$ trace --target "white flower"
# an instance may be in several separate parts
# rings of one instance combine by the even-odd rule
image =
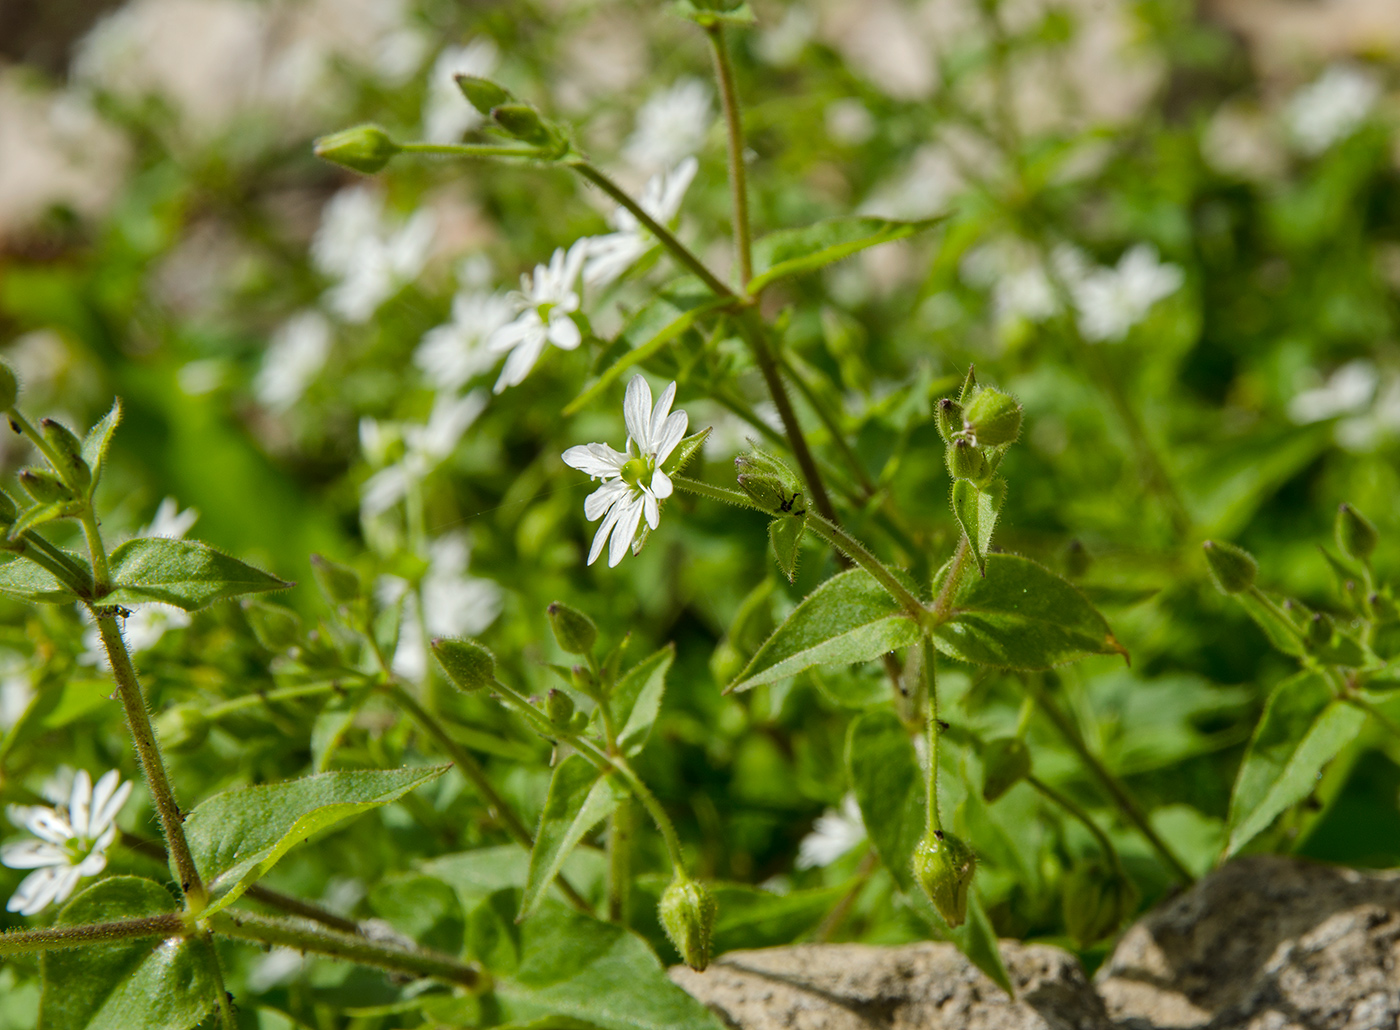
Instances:
[[[332,333],[330,324],[319,311],[309,310],[295,315],[280,327],[274,335],[253,385],[255,394],[264,406],[274,411],[283,412],[291,408],[301,397],[325,364],[330,352]]]
[[[585,284],[591,287],[607,285],[616,279],[655,246],[657,241],[629,210],[619,205],[608,219],[616,232],[588,240],[587,257],[583,275]],[[658,173],[647,182],[637,204],[657,222],[664,226],[668,225],[679,211],[684,196],[698,169],[698,163],[694,157],[687,157],[669,172]]]
[[[643,517],[653,531],[659,525],[659,502],[670,496],[674,486],[661,467],[685,434],[689,419],[684,411],[670,412],[677,386],[672,381],[653,408],[650,387],[640,374],[629,382],[624,401],[624,419],[629,435],[625,451],[619,452],[600,442],[571,447],[561,456],[567,464],[602,482],[601,486],[585,500],[585,516],[591,521],[604,518],[595,535],[588,559],[588,565],[596,561],[611,536],[608,567],[619,564],[636,535]]]
[[[785,67],[795,64],[812,38],[817,27],[815,14],[799,4],[789,7],[782,21],[777,25],[759,34],[756,47],[759,56],[769,64]]]
[[[498,62],[498,50],[491,39],[478,39],[462,47],[449,47],[440,54],[431,72],[423,119],[425,136],[430,142],[442,144],[458,143],[465,132],[481,123],[482,117],[466,99],[456,84],[455,76],[462,75],[486,78],[491,76]]]
[[[351,323],[365,322],[400,286],[416,277],[425,265],[436,229],[436,218],[429,209],[420,209],[398,227],[391,226],[384,215],[382,198],[368,187],[358,186],[339,191],[327,205],[312,244],[312,257],[317,269],[337,281],[326,294],[325,302],[333,313]]]
[[[580,301],[575,286],[589,247],[589,239],[577,240],[566,252],[562,247],[555,250],[549,265],[537,264],[533,274],[522,274],[521,290],[512,292],[509,297],[517,312],[514,319],[491,334],[487,344],[494,353],[510,352],[494,388],[496,394],[523,381],[535,364],[547,342],[565,351],[577,348],[581,341],[581,333],[569,315],[580,307]]]
[[[710,89],[698,79],[688,77],[678,80],[671,88],[653,94],[638,111],[634,132],[624,147],[624,155],[632,164],[645,169],[669,168],[699,150],[704,142],[712,119]]]
[[[175,498],[168,496],[161,501],[151,522],[136,533],[139,538],[183,539],[199,518],[199,512],[192,507],[180,512]]]
[[[1302,151],[1310,155],[1320,154],[1334,144],[1354,133],[1366,119],[1380,95],[1380,85],[1372,75],[1352,65],[1338,64],[1330,67],[1315,82],[1299,91],[1289,103],[1286,115],[1287,124]]]
[[[1376,369],[1369,361],[1356,360],[1339,367],[1323,385],[1297,393],[1289,402],[1288,415],[1294,423],[1305,424],[1321,421],[1356,412],[1366,407],[1374,395],[1378,381]]]
[[[455,390],[494,364],[495,357],[485,345],[490,336],[509,321],[516,311],[510,299],[497,293],[463,291],[457,294],[453,301],[451,322],[434,328],[425,335],[414,355],[414,361],[436,388]]]
[[[1006,237],[971,250],[962,261],[961,272],[964,279],[974,285],[991,291],[994,317],[999,324],[1020,318],[1032,322],[1040,322],[1058,313],[1060,305],[1050,278],[1033,248],[1018,239]]]
[[[1077,309],[1080,330],[1088,342],[1099,342],[1122,339],[1134,325],[1143,320],[1154,304],[1179,290],[1184,282],[1184,273],[1178,266],[1160,261],[1155,248],[1148,244],[1138,244],[1125,253],[1115,268],[1095,268],[1081,275],[1072,271],[1065,278]]]
[[[419,623],[417,596],[409,591],[408,582],[393,576],[383,576],[377,585],[379,600],[388,606],[403,598],[404,608],[398,644],[391,663],[394,672],[411,680],[419,680],[427,669],[427,657],[423,629],[429,638],[444,636],[454,637],[478,635],[495,621],[501,609],[502,590],[494,581],[466,576],[470,552],[467,539],[460,535],[447,535],[429,544],[429,567],[420,584],[423,606],[422,627]]]
[[[411,484],[421,481],[450,455],[465,432],[485,408],[486,400],[482,391],[474,391],[460,398],[447,394],[438,394],[426,425],[406,425],[400,429],[405,447],[404,455],[398,462],[378,471],[367,480],[362,488],[361,501],[362,515],[371,518],[386,511],[406,495]],[[361,421],[360,432],[362,444],[370,452],[373,445],[385,444],[389,429],[371,419]]]
[[[7,731],[17,723],[27,710],[35,695],[31,679],[31,674],[21,660],[10,665],[0,678],[0,732]]]
[[[840,810],[829,808],[814,822],[813,831],[802,839],[795,865],[797,869],[804,869],[828,866],[850,851],[867,837],[858,804],[853,794],[848,793],[843,800]]]
[[[10,806],[9,819],[28,830],[36,839],[0,847],[0,862],[11,868],[36,870],[25,878],[7,904],[8,911],[27,916],[35,915],[52,903],[67,900],[81,878],[95,875],[107,866],[105,852],[117,835],[115,818],[131,793],[132,783],[119,783],[118,771],[112,770],[103,775],[94,787],[86,770],[80,770],[75,776],[67,805],[59,808]]]

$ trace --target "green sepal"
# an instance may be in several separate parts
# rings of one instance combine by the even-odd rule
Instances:
[[[770,523],[768,529],[771,545],[779,566],[789,581],[794,583],[800,551],[800,547],[805,529],[805,517],[773,519]]]
[[[965,408],[970,403],[975,391],[977,387],[977,381],[975,375],[975,366],[970,364],[959,394],[958,403]]]
[[[669,476],[679,474],[700,451],[705,441],[712,432],[712,427],[706,427],[698,432],[684,438],[680,441],[662,466],[662,470]]]
[[[120,398],[116,398],[107,414],[87,432],[81,444],[81,456],[91,471],[91,485],[89,489],[89,497],[96,487],[102,472],[113,435],[121,420],[123,412]]]

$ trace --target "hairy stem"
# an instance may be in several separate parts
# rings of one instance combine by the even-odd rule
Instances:
[[[110,575],[109,564],[94,511],[89,503],[80,518],[91,556],[93,575],[93,596],[99,598],[110,591]]]
[[[170,783],[152,728],[144,697],[115,616],[94,608],[93,611],[146,780],[162,824],[167,850],[172,859],[187,909],[197,914],[205,904],[205,891],[183,831],[183,818]]]
[[[872,575],[906,610],[912,617],[921,622],[928,616],[929,610],[891,571],[862,544],[838,525],[815,513],[809,511],[806,516],[806,528],[836,548]]]
[[[226,987],[220,960],[210,934],[206,933],[197,943],[205,958],[214,982],[217,1009],[221,1030],[237,1030],[237,1021],[233,1008],[231,996]]]
[[[705,27],[705,31],[710,42],[726,124],[729,162],[729,180],[732,194],[735,246],[741,291],[747,292],[752,275],[752,249],[744,154],[745,147],[739,102],[734,80],[732,64],[721,23]]]
[[[928,748],[927,798],[927,831],[930,836],[942,831],[941,816],[938,801],[938,750],[941,727],[938,711],[935,652],[930,638],[925,636],[922,642],[925,679],[927,692],[927,711],[926,715]]]
[[[951,613],[952,602],[961,580],[971,548],[969,539],[964,532],[960,538],[951,561],[948,573],[931,609],[933,620],[937,623],[946,622]]]
[[[633,810],[630,800],[624,798],[610,817],[610,830],[607,843],[608,877],[608,920],[623,926],[629,926],[631,874],[631,847],[634,828]]]
[[[360,933],[360,926],[356,921],[341,916],[313,903],[255,883],[246,889],[243,896],[289,915],[295,915],[346,933]]]
[[[403,152],[475,158],[503,157],[538,158],[544,156],[548,151],[535,147],[498,146],[467,144],[437,144],[414,142],[399,145]]]
[[[13,932],[0,934],[0,955],[20,954],[40,951],[78,947],[125,939],[160,937],[184,937],[188,931],[184,918],[180,913],[165,913],[159,915],[94,924]]]
[[[1036,790],[1053,803],[1062,808],[1083,825],[1094,837],[1100,849],[1119,874],[1126,877],[1119,855],[1105,832],[1096,825],[1085,810],[1069,797],[1033,775],[1028,774],[1025,779]]]

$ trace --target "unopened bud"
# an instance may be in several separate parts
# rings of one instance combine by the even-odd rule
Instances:
[[[510,92],[490,80],[475,76],[459,74],[454,76],[454,80],[466,99],[480,114],[489,116],[493,108],[512,102],[514,98]]]
[[[491,652],[481,645],[469,640],[450,638],[433,639],[431,646],[438,661],[454,685],[465,692],[470,692],[491,686],[495,683],[495,660]]]
[[[1363,562],[1367,561],[1374,551],[1379,539],[1379,535],[1374,525],[1349,504],[1343,503],[1339,507],[1335,523],[1335,536],[1337,545],[1344,555],[1353,560]]]
[[[738,483],[759,508],[775,515],[799,515],[805,513],[805,501],[800,484],[792,470],[774,456],[757,450],[735,458]]]
[[[554,139],[548,127],[536,110],[528,105],[519,103],[505,103],[493,107],[490,111],[491,118],[508,134],[524,142],[543,147],[553,143]]]
[[[953,478],[979,482],[987,476],[988,468],[985,456],[980,448],[964,437],[958,437],[948,446],[945,457],[950,474]]]
[[[82,443],[74,433],[65,426],[50,417],[40,421],[41,432],[55,454],[57,461],[57,472],[72,489],[78,492],[85,492],[92,483],[91,471],[82,455]]]
[[[1333,637],[1334,627],[1332,620],[1325,613],[1317,612],[1312,615],[1307,626],[1307,639],[1310,646],[1314,648],[1324,647],[1330,643]]]
[[[246,598],[242,603],[245,616],[258,642],[269,651],[282,653],[300,644],[303,637],[301,617],[294,611],[285,607]]]
[[[1013,443],[1018,437],[1022,421],[1022,409],[1013,397],[994,388],[985,387],[978,391],[964,411],[964,423],[974,434],[979,445],[996,446]]]
[[[717,908],[713,893],[701,882],[677,876],[662,894],[658,908],[659,919],[668,936],[687,965],[698,971],[703,971],[710,963],[712,935]]]
[[[197,706],[190,704],[181,704],[168,709],[157,718],[155,726],[160,743],[166,750],[178,753],[194,751],[206,740],[209,730],[209,720]]]
[[[18,517],[19,511],[13,499],[4,491],[0,491],[0,524],[8,525],[13,523]]]
[[[553,633],[561,649],[570,654],[583,655],[591,653],[597,638],[597,628],[595,623],[585,614],[561,602],[552,602],[546,610]]]
[[[1093,558],[1079,539],[1072,539],[1065,550],[1065,566],[1067,575],[1072,579],[1077,579],[1083,577],[1091,566]]]
[[[323,159],[365,174],[376,174],[402,149],[379,125],[365,124],[318,138],[314,144],[314,154]]]
[[[23,488],[38,503],[64,502],[74,500],[74,495],[71,490],[56,473],[47,469],[25,468],[19,474],[18,478]]]
[[[963,431],[963,409],[959,403],[950,398],[942,398],[937,404],[937,428],[945,443],[952,443],[955,435]]]
[[[1081,948],[1086,948],[1112,933],[1132,914],[1137,902],[1137,892],[1132,883],[1118,870],[1101,861],[1094,860],[1077,864],[1064,879],[1062,895],[1064,919],[1068,933]]]
[[[1026,777],[1031,771],[1031,755],[1023,739],[1018,737],[995,740],[989,743],[983,758],[985,773],[983,795],[988,802],[996,801],[1012,787]]]
[[[1238,593],[1248,589],[1254,584],[1257,574],[1257,562],[1248,552],[1230,543],[1207,539],[1202,545],[1213,580],[1221,591],[1228,594]]]
[[[329,601],[336,606],[348,605],[359,599],[361,592],[361,584],[359,574],[348,566],[334,561],[319,554],[312,554],[310,560],[314,578]]]
[[[916,847],[912,859],[912,870],[919,885],[949,926],[956,928],[965,922],[968,892],[974,878],[976,866],[976,855],[962,840],[950,833],[936,830],[924,837]]]
[[[0,411],[7,411],[14,407],[18,394],[19,387],[16,375],[8,363],[0,361]]]
[[[545,711],[551,725],[560,730],[568,728],[575,711],[575,705],[571,697],[563,691],[556,689],[551,689],[545,699]]]

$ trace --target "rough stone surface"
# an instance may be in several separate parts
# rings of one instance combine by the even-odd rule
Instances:
[[[1019,997],[1013,1001],[948,943],[927,943],[891,948],[855,944],[799,946],[727,953],[702,974],[680,966],[671,971],[672,979],[715,1012],[727,1026],[747,1030],[1088,1030],[1111,1030],[1104,1009],[1073,957],[1057,948],[1003,942],[1002,953]]]
[[[1364,873],[1275,856],[1254,856],[1230,863],[1144,917],[1126,933],[1095,980],[1112,1018],[1125,1030],[1206,1028],[1224,1030],[1395,1030],[1400,1026],[1400,876]]]

